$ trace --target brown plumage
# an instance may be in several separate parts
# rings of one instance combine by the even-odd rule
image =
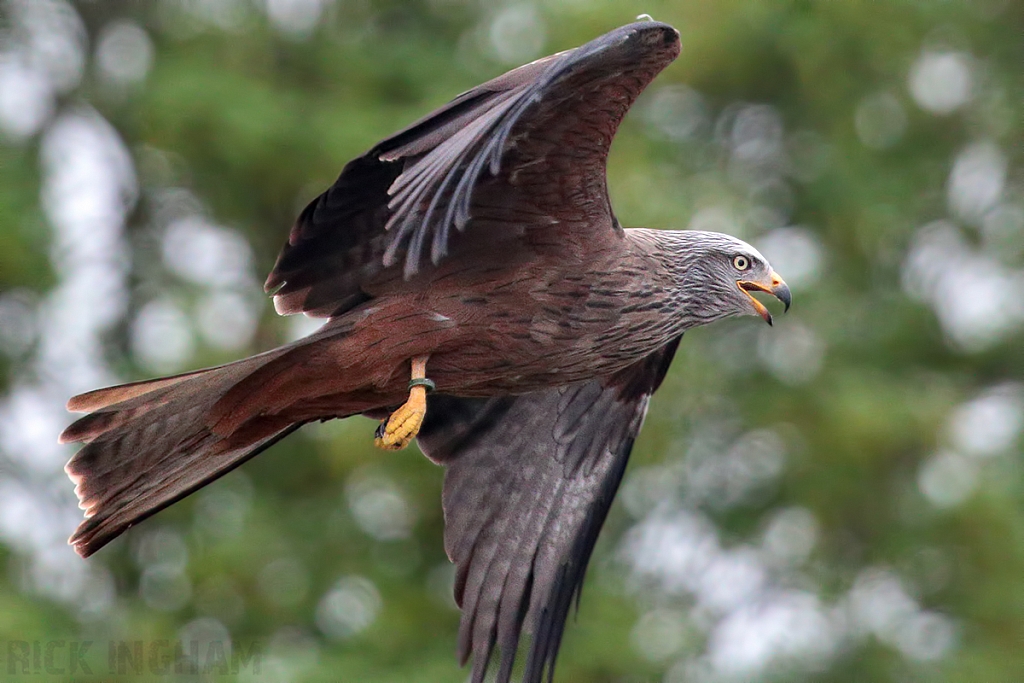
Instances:
[[[623,229],[610,211],[604,165],[617,126],[639,93],[679,52],[678,32],[665,24],[643,22],[622,27],[579,48],[534,62],[479,86],[350,162],[333,185],[300,214],[266,284],[278,311],[328,317],[326,325],[307,339],[228,365],[157,380],[103,389],[71,399],[68,409],[90,413],[67,428],[61,438],[86,444],[67,465],[87,517],[70,541],[83,556],[90,555],[130,526],[213,480],[309,421],[363,414],[383,417],[406,399],[411,359],[429,356],[427,374],[436,384],[418,440],[425,455],[446,467],[444,497],[446,550],[458,567],[456,598],[464,610],[458,650],[462,661],[473,658],[473,681],[482,681],[495,645],[501,649],[499,680],[508,682],[522,629],[534,633],[523,680],[534,682],[553,671],[564,622],[652,395],[662,379],[685,329],[730,315],[768,312],[746,292],[752,289],[771,291],[788,303],[788,290],[754,248],[722,234]]]

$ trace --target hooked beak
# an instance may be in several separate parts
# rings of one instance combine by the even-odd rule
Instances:
[[[759,291],[771,294],[784,304],[784,312],[789,310],[791,303],[791,293],[789,288],[778,274],[773,270],[771,270],[769,283],[750,281],[741,281],[737,282],[738,287],[746,293],[758,314],[770,325],[772,325],[772,317],[767,308],[751,295],[751,292]]]

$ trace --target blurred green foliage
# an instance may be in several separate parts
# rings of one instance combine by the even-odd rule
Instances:
[[[1024,492],[1020,411],[1024,373],[1024,316],[1013,292],[1024,282],[1024,70],[1024,5],[1006,0],[923,2],[696,0],[507,3],[503,0],[266,0],[77,1],[7,0],[0,12],[0,92],[10,122],[10,65],[32,50],[32,12],[68,14],[85,64],[71,85],[53,88],[50,111],[18,131],[9,122],[0,149],[0,363],[8,396],[0,407],[3,481],[61,511],[47,526],[73,531],[71,486],[56,467],[26,465],[20,433],[47,440],[20,405],[18,391],[55,385],[46,364],[46,340],[72,312],[50,293],[70,276],[61,261],[60,194],[48,188],[47,137],[66,116],[109,121],[131,158],[138,185],[123,225],[123,279],[123,307],[96,335],[97,353],[116,378],[126,380],[226,361],[280,344],[300,330],[256,294],[295,216],[356,154],[462,91],[523,61],[580,44],[645,12],[680,28],[684,52],[635,107],[619,134],[608,166],[612,199],[623,224],[727,230],[761,246],[787,280],[786,263],[796,269],[794,309],[770,330],[747,318],[688,333],[638,442],[624,488],[598,545],[578,618],[568,629],[556,678],[563,681],[749,680],[1010,682],[1024,679]],[[413,451],[387,455],[372,448],[372,422],[352,420],[305,429],[207,489],[161,513],[86,562],[68,548],[28,542],[41,513],[0,504],[0,553],[9,569],[0,591],[1,679],[68,680],[30,661],[25,675],[11,643],[93,640],[93,674],[73,681],[115,680],[107,666],[107,641],[214,640],[228,633],[237,653],[259,644],[261,671],[133,675],[130,668],[116,680],[461,681],[454,655],[457,622],[442,543],[441,472]],[[252,251],[244,282],[229,283],[259,316],[255,329],[227,341],[195,323],[215,286],[183,275],[167,245],[169,224],[190,212],[245,237]],[[726,606],[707,603],[708,580],[730,592],[729,573],[687,582],[693,567],[645,574],[629,541],[645,523],[678,515],[707,524],[721,561],[750,556],[759,584]],[[807,621],[773,621],[780,635],[745,641],[723,626],[796,594],[812,599],[811,614],[829,633],[808,636]],[[184,312],[184,344],[148,356],[144,345],[167,339],[139,332],[148,305],[159,299]],[[781,442],[778,465],[723,454],[753,432]],[[772,562],[771,529],[786,542],[811,544],[786,561]],[[785,510],[805,525],[786,537]],[[64,397],[42,392],[51,415]]]

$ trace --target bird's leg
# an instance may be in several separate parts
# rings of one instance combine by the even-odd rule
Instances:
[[[400,450],[406,447],[418,433],[426,414],[426,393],[434,388],[434,383],[425,377],[425,371],[428,355],[412,359],[411,366],[411,378],[409,384],[409,399],[377,427],[374,444],[379,448],[387,450]]]

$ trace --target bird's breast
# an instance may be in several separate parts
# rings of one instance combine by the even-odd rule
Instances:
[[[644,287],[632,287],[621,277],[592,272],[563,274],[559,279],[533,280],[433,300],[428,315],[449,321],[453,337],[433,352],[428,372],[440,388],[464,395],[489,395],[527,392],[611,374],[645,357],[668,341],[656,295]]]

